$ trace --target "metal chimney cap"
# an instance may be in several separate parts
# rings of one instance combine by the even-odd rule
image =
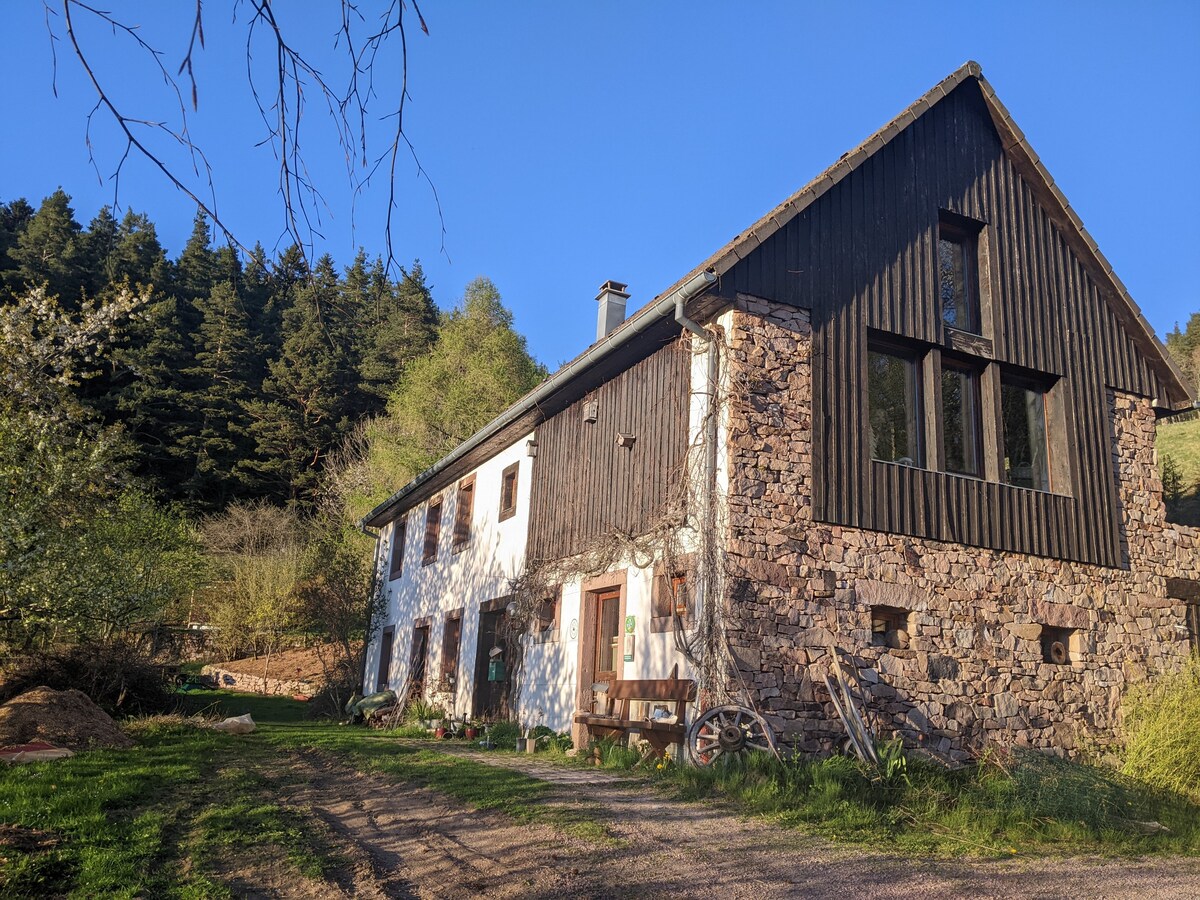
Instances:
[[[601,286],[597,295],[596,299],[600,300],[604,298],[606,294],[616,294],[624,299],[628,299],[630,295],[627,291],[628,285],[614,280],[608,280]]]

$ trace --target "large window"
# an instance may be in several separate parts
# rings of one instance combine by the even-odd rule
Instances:
[[[887,346],[870,344],[868,356],[868,392],[871,452],[874,459],[916,466],[923,465],[921,432],[922,428],[920,372],[917,357]]]
[[[1003,423],[1004,477],[1007,482],[1017,486],[1046,491],[1051,489],[1050,465],[1047,441],[1046,414],[1046,392],[1043,387],[1021,380],[1003,379],[1001,385],[1001,407]]]
[[[948,472],[979,477],[984,473],[981,449],[980,372],[964,365],[944,360],[941,377],[941,402],[944,466]]]
[[[964,224],[946,221],[945,214],[939,223],[937,257],[937,267],[939,298],[943,321],[948,325],[964,331],[980,333],[980,317],[979,286],[977,270],[977,233]]]

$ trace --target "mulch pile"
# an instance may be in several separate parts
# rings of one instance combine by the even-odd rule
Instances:
[[[78,690],[57,691],[43,686],[23,693],[0,706],[0,746],[17,745],[40,741],[73,750],[83,750],[103,748],[130,748],[135,742],[119,730],[115,722],[86,695]]]

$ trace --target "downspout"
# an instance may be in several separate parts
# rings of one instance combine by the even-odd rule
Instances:
[[[675,321],[705,343],[707,350],[707,402],[705,414],[702,501],[700,521],[701,538],[700,547],[705,548],[706,542],[715,540],[718,455],[718,415],[717,400],[719,381],[719,349],[713,333],[707,330],[686,315],[684,307],[685,301],[716,281],[716,276],[704,271],[687,283],[676,295]],[[696,595],[696,616],[703,624],[701,633],[711,636],[715,606],[709,602],[709,593],[715,593],[714,574],[706,567],[702,567],[705,577],[698,580]],[[685,654],[692,658],[691,648],[685,648]]]

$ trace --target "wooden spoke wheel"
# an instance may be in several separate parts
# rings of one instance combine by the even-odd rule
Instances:
[[[688,750],[693,763],[706,767],[719,759],[738,757],[754,751],[776,753],[774,732],[764,719],[751,709],[736,705],[725,705],[708,710],[693,723],[688,734]]]

